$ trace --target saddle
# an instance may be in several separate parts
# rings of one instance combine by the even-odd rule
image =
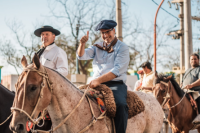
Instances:
[[[115,117],[116,111],[116,106],[115,101],[112,90],[110,88],[103,84],[102,84],[97,87],[93,89],[88,90],[87,94],[90,98],[91,96],[90,90],[91,91],[95,92],[96,95],[103,101],[104,101],[105,106],[106,110],[106,115],[112,118]],[[128,112],[128,118],[134,117],[136,115],[144,111],[145,109],[145,107],[142,101],[138,96],[138,95],[131,91],[127,91],[127,104],[129,109]],[[84,86],[79,86],[79,90],[80,89],[84,91],[88,86],[89,85],[82,85]]]

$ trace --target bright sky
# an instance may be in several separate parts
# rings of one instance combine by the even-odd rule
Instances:
[[[2,40],[9,39],[13,37],[13,35],[11,31],[8,27],[6,23],[7,19],[9,21],[15,20],[19,21],[24,25],[24,29],[28,31],[33,31],[34,33],[33,25],[37,25],[42,23],[46,25],[51,25],[56,28],[58,26],[62,33],[67,33],[66,29],[60,29],[58,21],[54,19],[50,19],[46,17],[46,16],[50,15],[47,0],[0,0],[0,40]],[[151,0],[124,0],[124,1],[127,5],[129,16],[131,17],[135,15],[141,17],[141,20],[144,20],[143,24],[146,25],[151,25],[154,20],[155,13],[157,9],[158,6],[154,4]],[[13,67],[8,65],[4,59],[0,56],[0,66],[4,66],[2,70],[2,75],[5,75],[15,73],[15,71]],[[176,19],[172,17],[165,12],[161,10],[160,11],[157,19],[159,23],[160,21],[164,19],[168,19],[172,21],[176,21]],[[173,5],[171,9],[170,9],[168,5],[167,0],[165,0],[165,1],[162,7],[164,8],[171,13],[176,16],[178,16],[179,12],[175,10],[175,6]],[[196,27],[200,25],[197,22],[193,23],[193,31],[195,34],[199,33],[199,29],[198,31]],[[196,8],[192,8],[192,15],[196,15]],[[179,40],[175,41],[172,41],[172,43],[176,43],[179,47]],[[160,1],[162,0],[154,0],[158,3],[162,2]],[[195,42],[195,44],[199,42],[200,41],[193,41],[193,45]],[[178,25],[177,30],[179,27]]]

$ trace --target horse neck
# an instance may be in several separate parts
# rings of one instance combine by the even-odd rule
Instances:
[[[173,85],[171,85],[170,98],[170,102],[169,100],[168,106],[169,108],[175,105],[176,105],[176,106],[171,109],[170,112],[175,115],[179,113],[179,110],[182,110],[184,106],[184,104],[187,104],[188,102],[186,98],[183,99],[183,100],[182,99],[183,98],[179,96],[176,91]],[[180,103],[180,99],[181,100],[183,101],[181,101]],[[175,104],[179,103],[178,105]]]
[[[49,107],[55,107],[59,110],[53,110],[57,112],[57,113],[63,110],[63,108],[67,108],[66,109],[65,113],[67,110],[69,113],[72,108],[73,110],[74,105],[71,105],[71,103],[78,103],[81,97],[82,97],[82,93],[77,89],[76,88],[71,82],[65,79],[57,73],[52,71],[50,71],[48,72],[50,80],[53,84],[53,88],[52,97],[51,106]]]
[[[57,126],[60,122],[66,118],[72,111],[79,102],[83,94],[71,83],[52,70],[48,70],[48,72],[50,80],[53,84],[53,89],[51,103],[47,108],[51,117],[53,123],[53,127]],[[65,123],[59,130],[59,132],[65,132],[75,130],[71,127],[65,125],[70,125],[70,124],[75,122],[76,120],[74,119],[82,119],[80,118],[79,118],[80,112],[89,111],[91,111],[86,108],[84,110],[83,106],[85,106],[88,104],[86,99],[84,99],[82,103],[80,105],[72,115]]]

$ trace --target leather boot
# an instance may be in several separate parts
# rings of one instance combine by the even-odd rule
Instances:
[[[200,98],[199,96],[196,100],[197,106],[197,114],[198,114],[194,120],[191,122],[194,124],[200,124]]]

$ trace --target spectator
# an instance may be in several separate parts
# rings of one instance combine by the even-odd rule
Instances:
[[[156,76],[155,77],[155,72],[152,71],[151,63],[147,61],[148,62],[144,62],[141,66],[143,70],[144,74],[143,80],[142,81],[142,85],[141,89],[145,92],[150,92],[148,91],[152,92],[152,89],[155,84],[155,80]]]
[[[139,70],[137,73],[139,74],[140,79],[136,81],[134,89],[134,91],[137,91],[141,89],[142,85],[142,81],[144,74],[143,70]]]

